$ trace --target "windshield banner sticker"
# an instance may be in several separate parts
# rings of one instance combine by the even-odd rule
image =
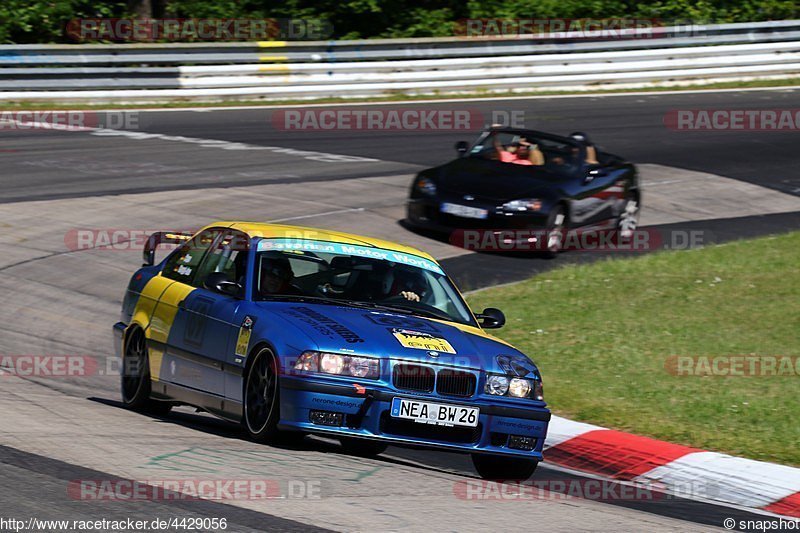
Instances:
[[[393,328],[392,333],[402,346],[408,348],[455,354],[458,353],[447,340],[443,338],[434,336],[428,333],[403,329]]]
[[[433,261],[413,254],[365,246],[331,242],[294,239],[267,239],[259,242],[258,247],[259,252],[269,251],[306,252],[325,253],[354,256],[399,263],[420,268],[434,272],[438,274],[443,274],[442,269]]]

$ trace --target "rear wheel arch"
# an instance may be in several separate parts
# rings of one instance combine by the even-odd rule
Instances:
[[[158,415],[166,415],[173,406],[173,402],[155,400],[151,397],[152,385],[149,368],[149,358],[147,348],[147,338],[144,329],[138,324],[132,324],[126,331],[123,337],[123,354],[120,371],[122,402],[129,408]],[[131,354],[131,344],[133,340],[137,340],[140,334],[143,345],[138,348],[134,348],[135,354]],[[136,367],[131,367],[129,359],[132,355],[137,359]],[[136,385],[133,389],[127,388]]]
[[[132,338],[135,333],[140,333],[147,339],[146,331],[146,327],[139,322],[134,319],[128,327],[124,330],[122,341],[123,353],[127,348],[131,338]]]

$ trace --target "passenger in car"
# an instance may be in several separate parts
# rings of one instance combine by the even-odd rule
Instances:
[[[586,164],[594,165],[599,164],[597,157],[597,150],[590,140],[588,134],[581,132],[575,132],[569,135],[571,138],[576,140],[584,146],[586,154],[585,159]]]
[[[544,155],[536,144],[532,144],[523,138],[520,141],[513,143],[506,149],[501,145],[495,136],[495,149],[497,153],[498,159],[502,162],[523,165],[529,165],[540,166],[544,164],[545,160]]]

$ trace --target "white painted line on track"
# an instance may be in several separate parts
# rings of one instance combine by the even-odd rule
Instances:
[[[26,130],[35,129],[75,132],[86,132],[92,135],[107,137],[117,136],[137,140],[158,140],[172,142],[180,142],[199,145],[206,148],[217,148],[227,150],[238,150],[242,151],[263,150],[320,162],[333,163],[381,162],[381,160],[357,156],[302,150],[292,148],[273,146],[266,146],[212,139],[178,136],[138,131],[77,126],[59,125],[36,121],[29,122],[6,118],[0,120],[0,124],[14,124],[17,128]]]
[[[262,150],[300,157],[304,159],[330,163],[357,162],[378,162],[379,160],[365,157],[301,150],[291,148],[271,146],[265,146],[211,139],[178,136],[127,130],[105,129],[96,129],[90,134],[101,136],[119,136],[137,140],[156,140],[189,143],[211,148],[218,148],[228,150]]]
[[[362,212],[366,210],[366,209],[362,207],[360,208],[354,208],[342,209],[306,215],[302,215],[278,219],[274,219],[269,221],[271,223],[279,223],[323,216],[355,212]]]

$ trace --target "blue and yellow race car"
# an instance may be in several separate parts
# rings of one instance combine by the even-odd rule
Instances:
[[[381,454],[389,444],[422,446],[471,454],[479,475],[491,479],[523,479],[532,475],[541,457],[550,414],[544,401],[540,371],[526,355],[483,330],[502,326],[506,319],[496,308],[474,315],[448,276],[431,256],[413,248],[377,239],[317,229],[259,223],[217,222],[194,234],[158,233],[151,235],[144,249],[145,263],[132,277],[124,297],[121,322],[114,325],[116,352],[122,360],[121,392],[124,403],[131,408],[165,414],[175,405],[187,404],[242,425],[252,439],[265,443],[309,433],[338,437],[348,453],[365,456]],[[155,249],[165,242],[179,245],[164,260],[154,265]]]

